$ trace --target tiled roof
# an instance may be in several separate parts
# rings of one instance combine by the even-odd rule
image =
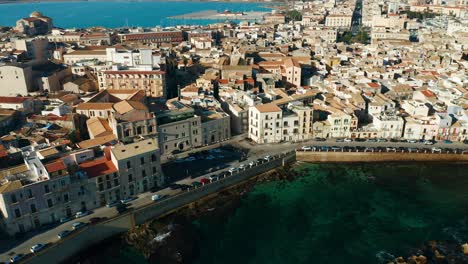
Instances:
[[[81,169],[83,169],[90,178],[100,176],[117,172],[117,168],[115,166],[112,161],[108,160],[106,157],[102,157],[102,158],[90,161],[84,162],[79,165]]]
[[[66,168],[66,167],[62,160],[58,160],[56,161],[45,165],[46,170],[50,173],[56,172],[60,170],[65,170]]]
[[[265,113],[270,112],[278,112],[282,110],[275,104],[270,103],[268,104],[259,105],[255,106],[259,112]]]
[[[31,99],[28,97],[14,97],[0,96],[0,103],[13,104],[19,104],[24,102],[25,101]]]

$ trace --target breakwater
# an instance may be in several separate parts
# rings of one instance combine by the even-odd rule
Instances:
[[[153,219],[166,215],[204,197],[240,183],[252,177],[296,161],[296,156],[294,152],[290,152],[285,154],[281,154],[276,158],[270,161],[212,183],[190,191],[185,192],[162,201],[144,206],[104,222],[88,226],[74,233],[67,238],[52,245],[42,252],[38,253],[35,257],[30,258],[25,261],[27,263],[50,263],[51,258],[57,263],[65,261],[68,257],[79,253],[80,251],[108,238],[127,231],[129,229]]]

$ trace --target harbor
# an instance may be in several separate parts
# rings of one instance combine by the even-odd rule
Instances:
[[[227,10],[223,12],[219,12],[215,10],[205,10],[203,11],[195,12],[186,14],[169,17],[171,19],[197,19],[220,20],[262,20],[265,15],[270,12],[255,11],[247,12],[234,12]]]

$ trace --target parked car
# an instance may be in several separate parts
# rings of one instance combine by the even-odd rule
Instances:
[[[319,137],[315,137],[314,140],[317,141],[326,141],[326,139],[324,138]]]
[[[433,145],[434,143],[434,142],[430,140],[427,140],[423,143],[426,145]]]
[[[192,186],[196,188],[200,187],[202,184],[199,182],[192,182]]]
[[[122,202],[120,201],[116,201],[108,203],[106,205],[107,208],[111,208],[116,206]]]
[[[119,214],[121,214],[129,209],[126,207],[129,205],[125,204],[119,203],[121,204],[119,204],[115,207],[118,213]]]
[[[397,151],[396,148],[392,147],[386,147],[386,151],[388,152],[392,151],[390,152],[396,152]]]
[[[209,179],[205,178],[201,178],[203,179],[200,179],[200,183],[204,185],[210,183]]]
[[[410,143],[417,143],[417,140],[415,139],[408,139],[407,142]]]
[[[236,173],[238,170],[238,168],[233,167],[229,169],[228,172],[232,174]]]
[[[339,151],[342,150],[342,147],[334,146],[333,147],[332,145],[331,150],[335,151]]]
[[[349,138],[345,138],[344,141],[345,142],[353,142],[353,139]]]
[[[191,185],[183,184],[179,184],[181,190],[184,191],[185,191],[191,188]]]
[[[90,224],[95,224],[100,222],[108,218],[106,217],[92,217],[94,218],[90,218],[89,221]]]
[[[208,178],[211,182],[219,180],[219,176],[215,175],[210,175]]]
[[[169,189],[174,190],[180,189],[182,187],[178,184],[173,183],[175,184],[170,184],[169,187]]]
[[[338,142],[344,142],[346,141],[342,138],[339,138],[334,141]]]
[[[61,232],[57,235],[59,239],[62,239],[67,236],[72,232],[68,230],[65,230]]]
[[[364,150],[364,152],[373,152],[376,150],[374,148],[370,147],[366,147]]]
[[[38,243],[40,244],[37,244],[31,247],[30,250],[32,253],[36,253],[40,251],[46,247],[46,245],[44,244]]]
[[[77,212],[75,216],[75,218],[78,218],[83,217],[90,214],[92,212],[88,211],[80,211],[82,212]]]
[[[156,201],[160,200],[162,197],[161,195],[156,194],[151,196],[151,200]]]
[[[72,217],[63,217],[61,218],[60,219],[60,223],[64,223],[69,221],[73,219]]]
[[[87,223],[80,222],[76,222],[72,224],[72,228],[73,230],[77,230],[87,225],[85,224]]]
[[[309,146],[302,146],[301,149],[303,151],[309,151],[313,149]]]
[[[367,142],[377,142],[377,139],[373,138],[369,138],[371,139],[367,139]]]
[[[251,168],[255,166],[256,166],[256,162],[252,161],[248,163],[248,166]]]
[[[380,138],[376,140],[378,141],[376,142],[387,142],[388,140],[384,138]]]
[[[130,197],[125,198],[120,201],[120,202],[124,204],[132,201],[138,198],[134,196],[130,196]]]
[[[273,157],[269,155],[268,155],[264,157],[264,160],[269,161],[273,159]]]
[[[410,152],[418,152],[418,149],[416,148],[407,148],[407,151]]]
[[[444,140],[443,142],[446,144],[451,144],[454,143],[450,140]]]
[[[10,258],[10,262],[12,263],[16,263],[22,260],[25,256],[24,254],[17,254],[15,255]]]
[[[364,142],[367,140],[363,138],[356,138],[355,141],[358,142]]]
[[[443,150],[441,148],[437,147],[433,147],[432,150],[434,152],[440,152]]]

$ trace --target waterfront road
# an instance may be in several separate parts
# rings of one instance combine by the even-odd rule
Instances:
[[[275,155],[289,151],[299,149],[303,146],[334,146],[343,147],[347,146],[376,148],[379,147],[392,147],[397,148],[399,147],[425,149],[431,149],[434,147],[444,149],[449,149],[468,150],[468,145],[456,142],[449,144],[444,143],[441,141],[433,145],[425,145],[421,143],[391,142],[336,142],[336,140],[316,141],[312,140],[305,142],[290,142],[277,144],[259,145],[253,144],[245,140],[240,140],[232,144],[249,150],[248,159],[242,162],[234,161],[229,164],[230,167],[238,167],[241,163],[245,164],[268,155]],[[37,243],[50,244],[59,241],[57,234],[65,230],[72,230],[71,225],[76,222],[81,222],[88,223],[91,218],[99,217],[104,218],[111,218],[116,216],[117,212],[115,208],[102,207],[94,210],[92,214],[78,219],[74,219],[68,222],[57,226],[52,229],[43,232],[21,243],[14,246],[7,250],[4,250],[0,256],[0,263],[7,262],[11,256],[19,253],[26,254],[30,253],[30,248]],[[136,199],[128,203],[130,208],[136,208],[141,207],[153,202],[150,197],[155,194],[173,196],[180,192],[180,189],[173,190],[168,187],[157,192],[149,192],[140,194]],[[195,181],[199,181],[213,174],[219,174],[220,170],[193,179],[189,177],[175,182],[181,184],[190,184]]]

